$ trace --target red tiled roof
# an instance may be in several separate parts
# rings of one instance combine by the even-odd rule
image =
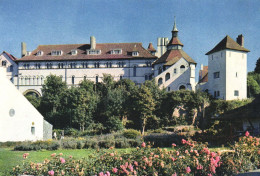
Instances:
[[[182,58],[183,58],[189,62],[190,63],[195,63],[196,65],[196,62],[187,54],[181,49],[176,49],[172,50],[167,50],[160,58],[156,60],[153,64],[165,63],[165,65],[172,65],[174,64]]]
[[[148,48],[147,50],[152,52],[156,52],[156,50],[153,46],[152,43],[149,43]]]
[[[35,61],[68,60],[89,60],[110,59],[130,59],[139,58],[156,59],[156,56],[151,55],[145,48],[143,48],[141,43],[104,43],[100,44],[96,44],[96,50],[101,50],[101,54],[97,55],[88,55],[85,51],[90,49],[90,44],[76,44],[54,45],[39,45],[29,56],[25,56],[20,59],[16,60],[19,61]],[[60,56],[52,56],[50,52],[54,50],[60,50],[64,53]],[[110,54],[111,50],[115,50],[113,49],[122,49],[122,54]],[[132,56],[132,51],[136,51],[140,52],[138,57],[134,56]],[[36,56],[37,51],[43,51],[43,55],[41,56]],[[75,50],[76,49],[77,51],[77,55],[71,55],[71,50]]]
[[[5,51],[2,52],[5,53],[7,56],[8,54],[8,57],[12,59],[14,61],[18,60],[17,59],[17,58]]]
[[[184,46],[180,41],[178,38],[179,37],[172,37],[172,38],[168,44],[169,45],[179,45]]]
[[[220,51],[226,49],[237,50],[239,51],[250,52],[249,50],[241,46],[231,38],[227,35],[224,39],[217,44],[213,49],[206,53],[206,55],[212,54],[212,53]]]
[[[199,83],[205,82],[208,82],[208,66],[203,66],[203,70],[200,70],[199,73],[199,80],[200,78]]]

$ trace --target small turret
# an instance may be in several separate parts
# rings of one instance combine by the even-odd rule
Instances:
[[[21,57],[27,56],[26,55],[27,53],[26,44],[27,43],[23,42],[21,44]]]

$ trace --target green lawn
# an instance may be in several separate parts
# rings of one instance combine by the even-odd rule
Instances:
[[[91,154],[95,150],[87,149],[83,149],[79,150],[79,149],[69,150],[65,150],[45,151],[27,151],[29,152],[21,151],[12,151],[12,149],[8,148],[0,148],[0,176],[4,176],[7,174],[3,174],[7,171],[9,171],[15,166],[22,163],[23,159],[23,154],[25,153],[29,153],[29,155],[28,159],[34,162],[44,162],[42,161],[46,158],[50,158],[50,155],[53,153],[58,153],[56,154],[63,153],[64,157],[72,155],[74,158],[78,158],[78,159],[86,157]]]

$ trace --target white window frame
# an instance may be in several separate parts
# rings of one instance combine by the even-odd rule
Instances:
[[[132,56],[139,56],[139,52],[137,51],[133,51],[132,54]]]

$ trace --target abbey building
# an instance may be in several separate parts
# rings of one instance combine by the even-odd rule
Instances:
[[[184,89],[193,90],[200,89],[209,93],[214,97],[227,100],[236,99],[245,99],[247,94],[246,91],[247,67],[247,52],[250,52],[244,46],[244,39],[242,35],[238,38],[236,42],[228,36],[226,37],[210,51],[207,53],[208,57],[208,66],[202,66],[199,77],[199,82],[196,84],[195,75],[196,61],[183,50],[184,45],[179,39],[179,32],[174,21],[171,39],[165,38],[158,38],[157,48],[156,50],[150,42],[148,48],[144,48],[141,43],[98,43],[94,36],[90,37],[90,44],[84,44],[45,45],[39,45],[34,51],[27,51],[25,43],[22,43],[21,48],[22,57],[19,59],[4,51],[0,56],[0,66],[6,68],[7,78],[16,86],[18,90],[24,94],[34,94],[38,96],[42,95],[41,89],[47,76],[51,74],[59,76],[66,82],[68,86],[77,86],[82,80],[90,80],[96,82],[101,82],[104,74],[110,74],[115,80],[126,79],[130,79],[138,85],[143,83],[147,80],[155,79],[160,88],[164,88],[168,91]]]

